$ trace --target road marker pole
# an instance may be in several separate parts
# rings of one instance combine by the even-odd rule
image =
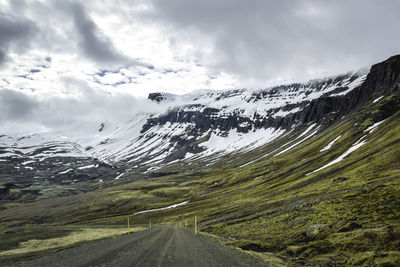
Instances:
[[[127,218],[127,224],[128,234],[130,234],[130,220],[128,216]]]
[[[197,229],[197,217],[196,215],[194,220],[195,222],[195,234],[197,235],[198,230]]]
[[[149,226],[150,230],[152,228],[152,224],[150,219]]]

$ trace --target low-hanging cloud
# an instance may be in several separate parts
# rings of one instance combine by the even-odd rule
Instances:
[[[70,124],[75,124],[79,123],[89,125],[95,130],[98,125],[103,122],[109,122],[115,125],[126,122],[134,118],[139,114],[147,113],[151,114],[165,111],[168,107],[164,105],[159,105],[147,99],[135,97],[129,94],[121,93],[116,93],[112,94],[108,92],[99,90],[95,90],[90,87],[83,81],[76,80],[72,78],[65,78],[64,81],[69,84],[69,88],[71,92],[76,93],[69,96],[60,96],[54,95],[45,97],[38,95],[27,94],[23,92],[7,89],[0,90],[0,133],[19,132],[32,132],[45,129],[50,130],[64,129]]]

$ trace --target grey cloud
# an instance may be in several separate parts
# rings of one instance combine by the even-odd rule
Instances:
[[[79,38],[79,43],[80,47],[85,55],[89,58],[95,61],[102,63],[125,63],[129,61],[129,59],[117,51],[112,42],[107,36],[103,34],[87,13],[84,6],[76,2],[77,3],[72,3],[71,7],[74,23],[76,27]]]
[[[254,0],[250,1],[234,0],[169,0],[153,0],[153,17],[161,23],[170,26],[170,34],[177,36],[190,35],[194,46],[204,40],[212,50],[210,54],[203,51],[199,56],[203,64],[216,70],[222,70],[249,79],[267,80],[276,77],[301,79],[312,73],[324,70],[334,73],[370,65],[400,51],[400,37],[398,33],[400,1],[394,0],[383,1],[375,0],[347,0],[329,1],[307,0],[302,1],[282,0]],[[189,38],[181,37],[180,41],[188,41]],[[194,38],[198,33],[199,37]]]
[[[26,49],[30,45],[29,41],[33,36],[36,30],[33,22],[25,19],[18,19],[7,15],[3,13],[0,13],[0,64],[4,63],[7,58],[7,54],[10,49],[14,49],[20,52]]]
[[[0,92],[0,118],[5,121],[10,120],[16,121],[27,120],[32,116],[35,109],[39,105],[35,99],[28,96],[21,92],[6,89],[2,89]]]
[[[130,63],[134,64],[137,62],[120,53],[114,45],[111,39],[105,35],[92,19],[89,14],[91,9],[98,6],[88,1],[84,3],[74,0],[56,1],[52,0],[39,2],[31,1],[18,0],[10,2],[11,12],[14,16],[21,18],[29,17],[36,21],[37,29],[37,37],[34,44],[36,49],[61,53],[80,54],[89,59],[97,63],[108,66],[114,64],[118,65]]]
[[[0,49],[0,66],[1,64],[1,63],[5,61],[6,59],[6,53]]]

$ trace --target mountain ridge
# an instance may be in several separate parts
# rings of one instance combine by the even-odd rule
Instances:
[[[391,92],[397,90],[398,75],[400,56],[395,56],[383,62],[372,66],[369,73],[353,72],[325,79],[313,80],[304,84],[297,83],[256,90],[239,89],[224,91],[201,91],[180,96],[171,94],[153,93],[148,96],[157,106],[170,102],[165,113],[147,114],[139,114],[124,125],[113,125],[109,122],[101,122],[97,129],[90,130],[95,137],[68,141],[65,136],[40,133],[16,138],[4,135],[0,136],[0,157],[4,165],[3,178],[11,171],[19,176],[32,173],[37,168],[39,173],[34,180],[24,182],[18,186],[23,186],[42,181],[60,183],[71,185],[84,181],[92,181],[95,189],[125,181],[126,174],[137,174],[162,168],[180,161],[205,161],[209,157],[217,159],[225,154],[243,152],[261,147],[282,137],[303,125],[314,124],[321,130],[342,118],[370,99],[380,90]],[[59,167],[48,170],[53,162],[58,162]],[[78,130],[76,136],[87,136],[86,132]],[[60,162],[70,162],[75,162],[70,166],[65,166]],[[5,182],[12,183],[17,182],[8,178]],[[96,170],[97,166],[104,166],[101,171]],[[84,178],[87,172],[95,173]],[[45,165],[40,162],[50,162]]]

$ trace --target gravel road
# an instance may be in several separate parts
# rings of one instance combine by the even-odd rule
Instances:
[[[66,266],[70,267],[79,266],[137,266],[144,267],[167,266],[175,266],[186,267],[199,266],[203,267],[212,266],[265,266],[264,264],[249,256],[217,243],[212,240],[201,235],[194,235],[191,230],[184,228],[163,226],[144,231],[122,236],[89,243],[76,247],[58,252],[49,256],[24,263],[17,266]]]

